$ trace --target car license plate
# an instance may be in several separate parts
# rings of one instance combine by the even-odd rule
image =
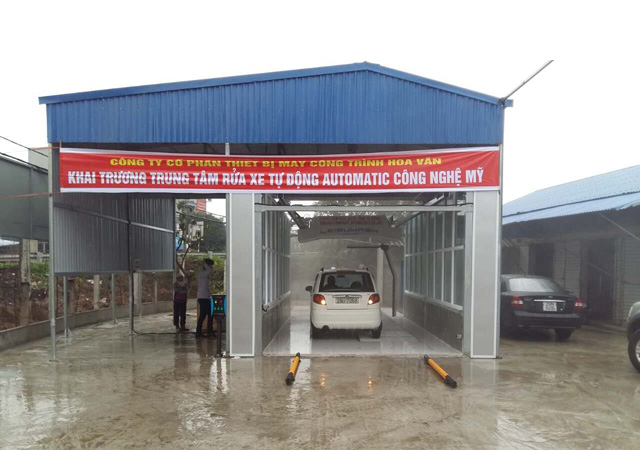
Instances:
[[[543,302],[543,311],[548,312],[557,312],[557,303],[555,302]]]
[[[358,304],[359,302],[359,298],[357,297],[342,297],[338,298],[335,298],[335,303],[338,304]]]

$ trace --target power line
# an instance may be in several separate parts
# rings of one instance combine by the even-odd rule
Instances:
[[[39,166],[33,164],[6,153],[0,152],[0,156],[2,156],[11,160],[15,161],[20,164],[33,168],[46,173],[48,172],[48,170]]]
[[[39,152],[39,151],[32,148],[26,146],[10,139],[0,135],[0,138],[13,144],[23,148],[29,151],[32,151],[46,157],[48,157],[48,155],[44,153]]]

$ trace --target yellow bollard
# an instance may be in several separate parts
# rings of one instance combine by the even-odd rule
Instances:
[[[457,388],[457,382],[453,378],[448,375],[446,371],[439,366],[436,362],[427,355],[424,355],[424,359],[425,363],[431,366],[443,379],[445,384],[453,388]]]
[[[291,385],[295,380],[296,375],[299,367],[300,361],[300,353],[297,353],[293,360],[292,364],[291,365],[290,370],[285,380],[285,381],[287,385]]]

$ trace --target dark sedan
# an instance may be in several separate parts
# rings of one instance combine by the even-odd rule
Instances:
[[[515,275],[503,275],[501,282],[501,329],[504,331],[529,328],[547,328],[554,329],[557,341],[563,341],[569,338],[575,329],[579,328],[582,324],[585,305],[580,298],[568,292],[551,279],[537,276]]]

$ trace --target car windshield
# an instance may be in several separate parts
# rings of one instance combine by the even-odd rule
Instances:
[[[331,273],[324,273],[321,278],[320,283],[320,291],[324,292],[349,291],[354,292],[373,292],[373,283],[369,273],[357,272],[335,272]]]
[[[522,292],[562,292],[563,290],[558,284],[551,280],[542,278],[513,278],[509,280],[509,291]]]

